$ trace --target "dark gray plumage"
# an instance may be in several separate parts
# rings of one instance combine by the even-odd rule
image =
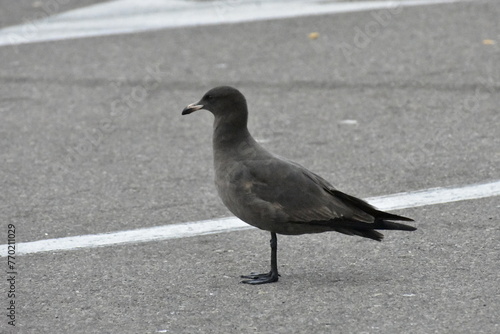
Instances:
[[[213,138],[215,177],[216,188],[222,201],[232,213],[245,222],[261,229],[271,232],[271,272],[264,274],[252,274],[241,277],[250,279],[242,282],[253,284],[260,284],[278,281],[278,275],[276,255],[277,243],[276,234],[294,235],[335,231],[349,235],[355,235],[381,241],[384,236],[375,230],[401,230],[412,231],[417,228],[403,224],[394,222],[390,220],[412,221],[412,219],[378,210],[364,201],[336,190],[329,182],[298,164],[270,153],[255,141],[247,129],[248,112],[245,97],[235,88],[224,86],[214,88],[207,92],[198,103],[188,105],[183,111],[183,115],[202,109],[209,110],[215,116]]]

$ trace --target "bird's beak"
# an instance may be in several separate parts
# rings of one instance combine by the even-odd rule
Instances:
[[[185,107],[182,112],[182,115],[186,115],[198,110],[202,109],[204,106],[199,104],[193,103]]]

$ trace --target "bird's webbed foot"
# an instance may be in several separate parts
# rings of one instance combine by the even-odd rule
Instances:
[[[253,272],[248,275],[242,275],[241,278],[246,278],[247,280],[240,281],[243,283],[252,285],[270,283],[278,281],[278,279],[280,275],[276,272],[271,271],[268,273],[263,273],[259,274],[257,273],[253,273]]]

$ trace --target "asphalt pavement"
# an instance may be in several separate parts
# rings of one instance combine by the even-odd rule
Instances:
[[[395,12],[383,10],[165,30],[141,33],[0,47],[0,159],[0,212],[2,244],[7,242],[8,223],[16,226],[16,242],[117,231],[230,216],[216,194],[213,179],[211,143],[212,117],[207,111],[181,117],[181,110],[215,85],[232,85],[241,90],[249,102],[249,130],[269,150],[303,164],[343,191],[363,198],[406,191],[500,180],[500,162],[500,2],[491,0],[405,8]],[[269,269],[269,233],[251,230],[165,241],[19,256],[17,262],[16,327],[9,326],[7,316],[0,317],[0,333],[500,333],[500,224],[500,199],[496,197],[399,210],[395,213],[415,218],[416,233],[388,231],[382,243],[334,233],[303,236],[278,236],[279,283],[251,287],[238,282],[241,274]],[[1,269],[7,268],[7,258],[1,258]],[[8,299],[2,300],[1,309],[6,310]]]

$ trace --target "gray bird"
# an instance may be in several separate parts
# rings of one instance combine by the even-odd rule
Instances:
[[[246,99],[237,89],[227,86],[210,89],[199,102],[191,104],[184,108],[182,116],[203,109],[210,111],[214,115],[213,136],[213,145],[216,188],[221,199],[228,209],[241,220],[255,227],[271,232],[271,272],[262,274],[253,273],[241,277],[246,279],[243,283],[260,284],[278,281],[277,254],[277,234],[294,235],[334,231],[349,235],[355,235],[381,241],[384,235],[375,230],[396,230],[415,231],[414,227],[392,221],[414,221],[409,218],[381,211],[362,200],[339,191],[323,178],[296,163],[268,152],[252,137],[247,128],[248,113]]]

